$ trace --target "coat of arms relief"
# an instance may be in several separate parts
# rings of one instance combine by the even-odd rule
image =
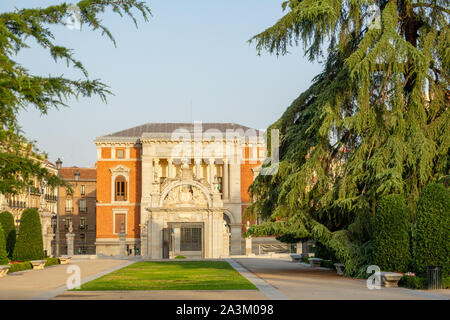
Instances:
[[[164,206],[173,206],[179,204],[191,204],[194,206],[198,206],[202,207],[207,206],[207,201],[206,197],[202,191],[198,187],[186,184],[182,185],[176,187],[169,191],[167,195],[164,200]]]

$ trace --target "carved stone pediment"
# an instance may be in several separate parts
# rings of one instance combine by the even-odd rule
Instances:
[[[130,172],[130,168],[126,167],[122,165],[119,165],[115,167],[110,169],[110,172],[112,173],[121,174],[119,173],[128,174]]]
[[[175,187],[169,191],[164,199],[163,206],[168,206],[187,205],[194,206],[205,207],[209,204],[205,195],[198,187],[191,185],[187,184],[183,184]]]

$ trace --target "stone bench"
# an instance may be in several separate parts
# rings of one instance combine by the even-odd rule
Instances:
[[[385,287],[398,287],[398,283],[400,279],[401,279],[403,275],[399,273],[389,272],[380,272],[381,281],[381,285]]]
[[[311,267],[314,268],[320,267],[321,261],[324,259],[318,258],[309,258],[308,260]]]
[[[290,256],[292,260],[292,262],[301,262],[302,256],[301,254],[290,254]]]
[[[71,257],[61,257],[57,258],[59,259],[61,265],[69,264],[71,259]]]
[[[33,260],[29,262],[32,264],[33,270],[40,270],[44,269],[45,265],[47,261],[45,260]]]
[[[0,265],[0,278],[6,276],[11,266],[9,265]]]
[[[335,263],[334,265],[336,269],[338,275],[344,275],[344,273],[345,265],[340,263]]]

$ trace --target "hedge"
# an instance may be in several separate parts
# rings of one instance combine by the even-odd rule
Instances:
[[[0,265],[6,265],[10,262],[9,261],[6,249],[6,243],[2,226],[0,223]]]
[[[13,216],[10,212],[6,211],[0,213],[0,224],[3,228],[3,231],[5,236],[6,244],[6,248],[8,255],[8,257],[12,258],[14,250],[14,248],[16,240],[16,230]]]
[[[414,271],[418,274],[424,275],[429,265],[437,265],[442,266],[442,272],[444,278],[449,275],[450,262],[450,192],[441,184],[433,183],[425,187],[417,202],[417,207],[416,218],[413,229],[412,235],[414,266]]]
[[[60,264],[60,262],[58,258],[47,258],[44,260],[48,260],[47,261],[45,265],[45,267],[55,265]]]
[[[40,260],[44,259],[43,241],[41,224],[39,214],[37,210],[32,208],[28,208],[23,211],[19,228],[19,232],[13,255],[13,260],[17,261],[21,261]]]
[[[11,266],[9,270],[8,269],[8,274],[10,273],[27,270],[32,269],[32,264],[29,262],[22,262],[18,263],[14,263],[9,266]]]
[[[374,246],[373,250],[374,264],[379,266],[382,271],[391,271],[404,272],[408,271],[411,260],[408,221],[408,216],[402,196],[393,194],[385,197],[378,201],[376,209],[374,232]]]

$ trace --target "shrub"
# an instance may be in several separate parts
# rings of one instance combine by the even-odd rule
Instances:
[[[32,269],[32,264],[29,262],[21,262],[19,263],[15,263],[11,264],[9,271],[8,269],[8,274],[10,273],[27,270]]]
[[[44,258],[42,230],[39,214],[36,209],[28,208],[22,213],[18,236],[13,255],[14,260],[21,261],[40,260]]]
[[[60,264],[60,262],[58,258],[48,258],[44,259],[47,260],[47,261],[45,265],[46,268],[48,266]]]
[[[404,272],[408,270],[411,259],[410,251],[408,227],[408,215],[404,205],[403,198],[399,195],[388,195],[380,200],[377,204],[375,219],[374,234],[374,246],[373,250],[374,260],[374,264],[379,266],[382,271],[393,271]]]
[[[448,276],[450,264],[450,203],[450,192],[441,184],[432,183],[425,187],[417,202],[417,212],[412,234],[413,240],[413,262],[416,273],[422,274],[426,273],[427,266],[432,265],[441,265],[443,277]]]
[[[186,259],[186,257],[181,255],[178,255],[174,258],[177,259]]]
[[[6,249],[6,243],[2,226],[0,223],[0,265],[5,265],[9,263],[8,257]]]
[[[3,227],[3,231],[5,236],[6,244],[6,248],[8,255],[8,257],[12,258],[15,244],[16,240],[16,230],[14,222],[14,218],[12,214],[7,211],[5,211],[0,213],[0,225]]]
[[[305,263],[309,264],[309,259],[308,261],[309,257],[308,255],[303,255],[301,259],[303,263]]]
[[[427,287],[427,279],[423,277],[413,276],[404,275],[400,280],[398,284],[399,286],[408,288],[413,289],[426,289]]]
[[[334,265],[333,261],[329,260],[322,260],[321,263],[321,267],[332,269],[334,269]]]

